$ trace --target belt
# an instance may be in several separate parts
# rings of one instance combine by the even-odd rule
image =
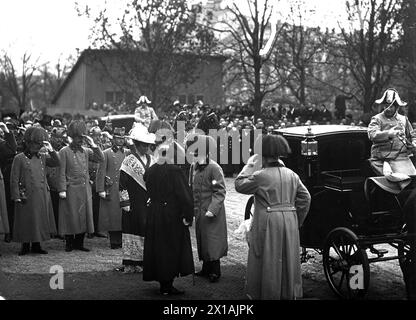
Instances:
[[[290,211],[296,211],[296,207],[292,204],[288,203],[283,203],[285,204],[279,204],[271,206],[268,206],[266,209],[267,212],[273,212]]]

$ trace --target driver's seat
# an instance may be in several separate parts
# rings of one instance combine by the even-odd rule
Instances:
[[[371,233],[380,233],[397,232],[402,228],[404,219],[403,214],[402,205],[396,193],[387,191],[383,189],[376,183],[378,178],[385,178],[383,177],[370,177],[365,180],[364,185],[364,193],[369,209],[369,213],[363,226]]]

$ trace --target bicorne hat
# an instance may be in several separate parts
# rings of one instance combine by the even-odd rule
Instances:
[[[394,88],[390,88],[386,90],[385,91],[383,95],[380,99],[376,100],[375,103],[380,104],[387,104],[391,105],[395,103],[400,107],[403,107],[407,105],[407,102],[402,101],[397,91],[398,90],[392,89]]]

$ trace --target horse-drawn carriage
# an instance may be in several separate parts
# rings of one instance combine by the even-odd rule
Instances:
[[[368,289],[370,281],[369,263],[398,259],[401,265],[408,250],[402,206],[403,201],[398,195],[379,188],[377,179],[370,169],[369,162],[371,143],[368,138],[366,128],[353,126],[329,125],[298,127],[276,130],[273,134],[281,134],[286,138],[292,150],[292,154],[284,160],[285,165],[297,173],[308,188],[312,198],[310,210],[300,232],[301,245],[303,249],[301,260],[305,261],[307,248],[313,249],[323,255],[323,267],[328,282],[332,290],[341,298],[355,298],[364,297]],[[246,205],[245,219],[249,218],[253,211],[253,196]],[[385,250],[391,247],[395,250]]]

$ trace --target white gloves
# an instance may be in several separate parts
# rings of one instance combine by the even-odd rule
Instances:
[[[392,138],[400,134],[401,132],[402,134],[402,131],[400,127],[396,126],[397,127],[394,127],[388,130],[388,134],[389,138]]]
[[[213,212],[207,211],[205,215],[207,217],[212,218],[216,216],[212,213]]]
[[[5,133],[9,133],[10,132],[7,126],[4,122],[0,122],[0,129],[4,131]]]
[[[61,191],[63,192],[59,192],[59,197],[62,199],[66,199],[66,195],[67,197],[66,192],[67,191]]]
[[[103,199],[105,199],[107,195],[106,192],[99,192],[99,196]]]
[[[94,140],[89,136],[85,135],[83,136],[89,147],[93,148],[97,148],[98,147],[95,143]]]
[[[47,152],[51,152],[54,151],[54,150],[49,141],[43,141],[43,145]]]

